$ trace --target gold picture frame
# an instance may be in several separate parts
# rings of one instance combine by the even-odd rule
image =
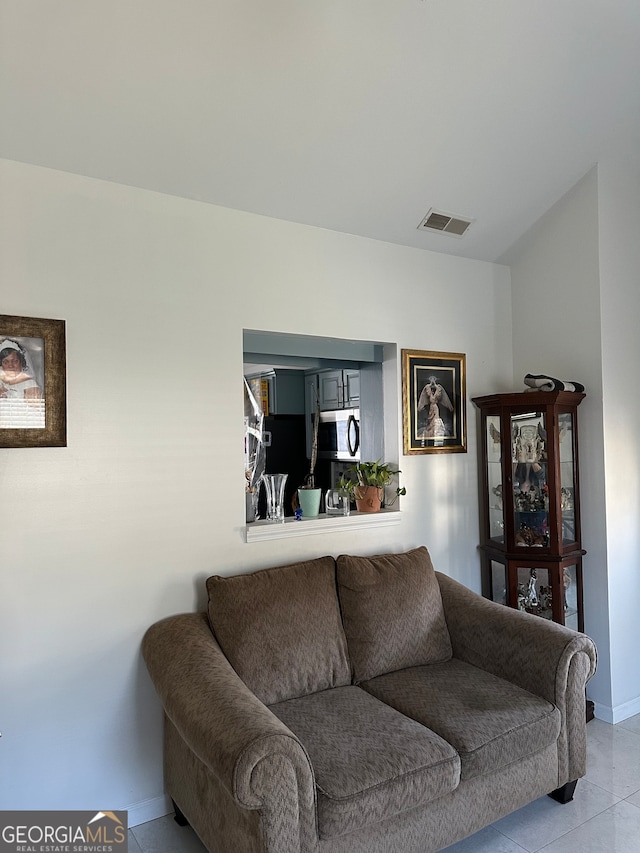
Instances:
[[[66,424],[66,355],[65,320],[0,315],[0,448],[61,447],[67,445]]]
[[[466,355],[462,353],[452,353],[403,349],[401,353],[402,359],[402,378],[404,455],[439,453],[467,452],[466,415]]]

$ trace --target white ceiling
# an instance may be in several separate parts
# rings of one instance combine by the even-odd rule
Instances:
[[[611,153],[640,160],[640,0],[97,0],[0,0],[0,156],[353,234],[485,260],[495,260],[593,165]],[[416,228],[430,207],[476,220],[464,238],[420,232]]]

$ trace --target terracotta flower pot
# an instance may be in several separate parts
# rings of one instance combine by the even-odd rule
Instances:
[[[357,510],[361,512],[376,512],[380,511],[383,494],[383,489],[375,486],[356,486],[354,493]]]

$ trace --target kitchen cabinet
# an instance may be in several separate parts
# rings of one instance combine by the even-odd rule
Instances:
[[[305,414],[305,385],[304,374],[303,370],[287,369],[274,369],[270,371],[245,376],[258,400],[261,399],[265,416]]]
[[[585,395],[580,393],[535,391],[492,395],[472,399],[480,411],[481,517],[481,551],[484,595],[493,600],[583,631],[582,559],[585,552],[581,545],[577,409]]]
[[[344,409],[358,409],[360,405],[360,370],[356,368],[342,368],[308,372],[305,377],[305,409],[307,436],[307,456],[310,457],[313,431],[313,420],[318,402],[321,411],[330,411]]]
[[[358,408],[360,404],[360,370],[350,368],[322,371],[317,374],[317,384],[321,411],[347,408]]]

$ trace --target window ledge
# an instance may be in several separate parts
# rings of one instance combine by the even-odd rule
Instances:
[[[329,516],[322,514],[315,518],[297,520],[293,518],[287,518],[282,522],[271,522],[262,520],[246,525],[246,543],[311,535],[324,533],[386,527],[400,524],[402,514],[398,508],[380,510],[376,513],[365,513],[353,512],[348,516]]]

